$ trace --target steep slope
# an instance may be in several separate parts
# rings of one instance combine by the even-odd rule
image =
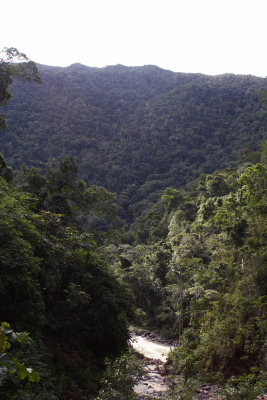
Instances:
[[[250,76],[237,76],[229,74],[215,77],[198,74],[173,73],[154,66],[135,67],[109,66],[101,69],[75,64],[66,68],[38,65],[44,84],[42,85],[15,83],[12,88],[13,98],[8,107],[7,113],[9,130],[3,133],[0,139],[0,148],[11,166],[18,168],[24,163],[42,168],[45,163],[55,157],[62,157],[70,154],[76,156],[81,166],[81,177],[90,183],[100,184],[113,191],[120,193],[134,183],[138,192],[136,196],[140,200],[169,186],[179,187],[195,178],[202,173],[209,173],[217,169],[236,164],[241,154],[259,149],[261,142],[266,140],[266,106],[260,100],[260,95],[267,87],[267,79]]]

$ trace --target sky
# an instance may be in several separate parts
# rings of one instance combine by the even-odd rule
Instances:
[[[198,73],[213,75],[228,73],[267,76],[267,35],[266,22],[267,0],[111,0],[12,0],[1,5],[1,24],[0,49],[7,47],[15,47],[35,62],[55,66],[68,66],[74,63],[81,63],[91,67],[103,67],[109,65],[122,64],[128,66],[155,65],[161,68],[177,72]]]

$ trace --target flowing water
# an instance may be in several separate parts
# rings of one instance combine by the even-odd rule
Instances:
[[[135,350],[142,354],[147,358],[160,360],[164,362],[167,360],[167,356],[171,348],[171,346],[163,344],[158,343],[147,339],[146,337],[140,336],[135,336],[133,340],[132,344]]]
[[[160,343],[150,340],[146,337],[140,336],[134,336],[132,344],[135,350],[144,355],[147,359],[144,371],[146,374],[142,380],[133,388],[138,395],[153,396],[153,398],[158,398],[162,392],[165,392],[168,388],[164,380],[164,372],[165,374],[164,364],[167,360],[167,356],[172,347],[177,347]],[[220,389],[220,385],[212,385],[208,384],[206,385],[201,385],[198,390],[195,398],[200,400],[207,399],[219,399],[218,394]],[[263,400],[267,400],[267,394],[260,398]]]
[[[167,360],[167,356],[171,348],[171,346],[155,342],[150,340],[145,337],[139,336],[134,336],[132,344],[135,350],[144,355],[148,360],[145,369],[146,376],[134,387],[135,392],[142,395],[156,395],[167,390],[168,388],[164,381],[164,372],[163,363]]]

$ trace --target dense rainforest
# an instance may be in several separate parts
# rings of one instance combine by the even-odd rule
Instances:
[[[118,280],[111,268],[99,250],[99,242],[107,240],[108,232],[87,231],[83,227],[83,218],[98,216],[111,227],[115,216],[114,195],[102,187],[94,186],[88,187],[85,182],[76,178],[78,166],[71,155],[47,166],[46,173],[42,174],[25,166],[20,182],[14,185],[13,171],[1,154],[0,161],[0,311],[1,318],[0,337],[0,390],[2,399],[69,399],[75,396],[81,399],[81,395],[96,396],[103,371],[105,358],[117,356],[127,347],[129,336],[127,320],[132,314],[133,297],[130,288]],[[6,49],[0,64],[0,101],[3,106],[10,97],[9,86],[14,79],[41,82],[36,67],[23,54],[17,53],[16,49]],[[21,62],[17,65],[12,64],[18,57]],[[2,114],[2,128],[6,120]]]
[[[131,363],[134,371],[136,359],[126,353],[129,337],[128,324],[155,330],[179,341],[180,346],[172,351],[168,359],[169,368],[183,378],[184,390],[207,381],[223,384],[222,399],[252,399],[267,391],[267,337],[267,146],[266,79],[251,76],[184,74],[161,70],[154,66],[136,67],[112,66],[100,69],[76,65],[66,68],[38,66],[11,49],[0,62],[0,106],[7,106],[0,120],[1,133],[0,186],[0,312],[2,324],[0,330],[0,390],[5,399],[79,399],[117,400],[141,398],[125,388],[124,374]],[[98,396],[106,358],[119,357],[111,370],[119,379],[104,374],[104,387]],[[190,399],[189,395],[174,390],[162,399]],[[20,55],[24,63],[12,63]],[[27,339],[25,331],[29,332],[33,341]],[[10,87],[13,98],[10,102]]]
[[[261,101],[262,93],[267,89],[267,79],[250,76],[229,74],[217,76],[207,76],[200,74],[175,73],[161,69],[155,66],[127,67],[120,65],[103,68],[91,68],[77,63],[66,68],[37,65],[43,81],[43,85],[15,81],[12,86],[12,98],[5,111],[9,128],[0,135],[1,150],[12,167],[17,171],[23,163],[45,170],[45,164],[56,158],[73,155],[80,166],[79,177],[89,184],[96,184],[118,194],[122,217],[130,223],[148,209],[167,187],[179,188],[196,178],[202,173],[211,173],[218,169],[234,166],[246,159],[257,159],[260,144],[266,140],[266,106]]]

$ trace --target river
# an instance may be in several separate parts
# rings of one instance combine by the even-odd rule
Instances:
[[[138,395],[151,396],[154,398],[160,397],[161,394],[169,389],[164,378],[165,373],[164,364],[166,362],[168,354],[172,348],[177,347],[178,343],[175,343],[173,346],[150,340],[146,337],[133,335],[132,345],[134,349],[145,356],[147,360],[144,370],[145,374],[144,378],[133,388]],[[218,394],[220,390],[220,385],[201,384],[194,397],[200,400],[207,399],[212,400],[219,399]],[[262,400],[267,400],[267,395],[261,397]]]
[[[164,372],[163,363],[167,360],[167,356],[172,347],[168,345],[149,340],[145,337],[141,336],[134,336],[132,343],[134,349],[145,356],[148,360],[145,366],[145,376],[139,383],[135,385],[134,389],[137,394],[144,395],[156,395],[169,389],[165,383],[164,376]]]
[[[167,356],[171,348],[171,346],[159,343],[149,340],[145,337],[141,336],[134,336],[134,338],[132,344],[135,350],[144,355],[146,358],[153,359],[162,360],[160,361],[164,362],[167,360]]]

